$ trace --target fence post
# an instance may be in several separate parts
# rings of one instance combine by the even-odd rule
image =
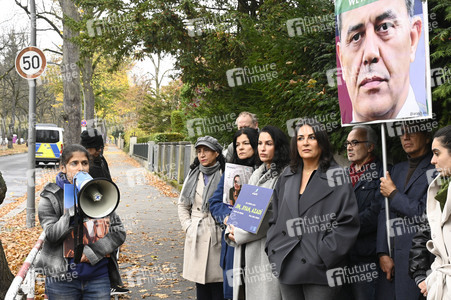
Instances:
[[[176,153],[175,148],[177,144],[176,142],[171,142],[169,148],[170,148],[169,155],[168,175],[168,179],[171,180],[175,179],[175,171]]]
[[[166,158],[167,157],[166,154],[166,142],[162,142],[161,145],[160,152],[161,150],[160,156],[161,158],[159,172],[161,176],[164,176],[165,174]]]
[[[157,172],[158,172],[159,154],[159,145],[157,144],[154,145],[153,158],[153,162],[152,171],[156,173]]]
[[[138,143],[137,142],[137,137],[130,137],[129,144],[130,148],[129,149],[129,155],[132,155],[133,153],[134,144]]]
[[[151,141],[149,141],[148,144],[148,148],[147,169],[151,171],[153,171],[153,167],[154,155],[153,156],[155,142]]]
[[[178,155],[178,159],[177,178],[177,182],[178,184],[182,184],[185,178],[185,170],[189,170],[189,163],[187,166],[185,162],[186,146],[187,145],[189,145],[189,142],[183,142],[183,141],[178,143],[179,150]]]

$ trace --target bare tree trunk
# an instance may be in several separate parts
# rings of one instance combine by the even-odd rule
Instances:
[[[82,77],[84,94],[85,104],[85,117],[87,121],[87,128],[91,128],[95,127],[94,121],[95,117],[94,112],[95,97],[91,83],[93,75],[93,71],[92,60],[90,57],[84,57],[83,62]]]
[[[75,44],[73,40],[79,36],[79,32],[70,26],[70,19],[78,22],[80,18],[77,8],[72,0],[59,0],[60,5],[64,16],[63,23],[63,54],[64,78],[63,84],[64,100],[63,98],[64,112],[63,116],[64,124],[64,144],[70,144],[79,143],[80,141],[81,122],[80,111],[80,104],[81,100],[80,93],[80,85],[79,76],[80,72],[78,64],[80,53],[79,46]],[[74,78],[73,74],[77,74],[76,78]]]
[[[16,97],[18,95],[14,94],[13,96],[13,100],[11,112],[11,120],[9,125],[8,144],[8,148],[11,149],[13,148],[13,138],[15,123],[15,115]],[[13,86],[13,91],[14,89],[14,84]],[[19,91],[16,92],[19,93]]]
[[[11,272],[8,265],[1,241],[0,239],[0,300],[3,300],[9,287],[11,283],[14,278],[14,276]]]

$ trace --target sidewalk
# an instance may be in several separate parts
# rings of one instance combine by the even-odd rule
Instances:
[[[177,212],[177,197],[167,197],[154,186],[149,184],[150,173],[141,167],[126,154],[114,146],[109,145],[105,155],[110,167],[111,175],[121,192],[121,201],[116,212],[121,217],[127,232],[127,238],[121,249],[119,266],[124,284],[132,292],[119,298],[122,299],[159,299],[163,298],[170,299],[195,299],[195,283],[187,281],[181,277],[183,261],[184,234],[181,228]]]

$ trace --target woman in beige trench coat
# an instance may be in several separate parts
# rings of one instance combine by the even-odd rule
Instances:
[[[212,195],[216,189],[225,167],[225,160],[222,154],[222,147],[215,138],[209,136],[205,136],[198,139],[195,145],[197,156],[186,179],[180,195],[178,206],[178,214],[182,227],[186,234],[184,252],[183,277],[196,283],[196,289],[197,299],[202,300],[223,300],[223,277],[222,270],[220,266],[221,240],[221,235],[222,229],[216,224],[209,211],[208,200]]]

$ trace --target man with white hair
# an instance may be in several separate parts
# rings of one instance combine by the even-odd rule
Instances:
[[[256,115],[252,113],[246,111],[242,111],[238,116],[236,120],[236,125],[238,130],[239,130],[243,128],[253,128],[258,130],[258,120]],[[234,149],[233,148],[233,143],[230,143],[227,148],[227,149],[223,154],[226,159],[226,162],[230,162],[232,159]]]

